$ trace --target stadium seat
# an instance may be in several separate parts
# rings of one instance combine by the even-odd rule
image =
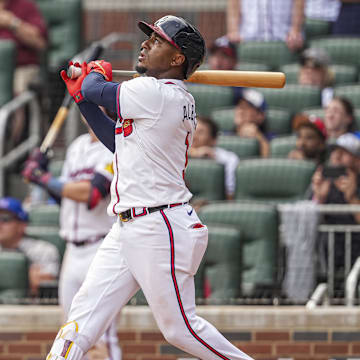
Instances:
[[[58,205],[54,204],[46,204],[42,205],[37,205],[33,207],[29,210],[29,226],[44,226],[46,227],[51,226],[59,227],[59,217],[60,209]]]
[[[265,64],[269,66],[271,70],[275,70],[284,64],[296,62],[297,58],[297,55],[289,50],[285,42],[277,41],[264,42],[256,41],[246,41],[248,42],[241,43],[238,47],[238,56],[241,61],[248,62],[252,62]]]
[[[275,135],[288,134],[291,130],[291,120],[290,111],[286,109],[282,108],[269,108],[266,113],[266,124],[265,128],[267,133]],[[230,108],[218,109],[212,110],[211,117],[217,124],[220,130],[226,132],[230,132],[234,131],[234,107],[228,107]]]
[[[16,303],[20,301],[27,296],[28,284],[28,261],[26,257],[23,253],[12,251],[0,251],[0,303]]]
[[[315,19],[305,18],[304,28],[305,30],[305,35],[306,41],[308,41],[313,38],[316,37],[325,36],[330,33],[331,26],[330,22],[317,19]]]
[[[274,158],[282,158],[287,157],[288,153],[295,148],[296,142],[296,136],[292,135],[288,135],[290,136],[284,136],[273,138],[270,142],[270,156]]]
[[[317,87],[309,86],[305,86],[294,84],[290,84],[285,86],[285,88],[281,89],[259,88],[258,91],[262,92],[264,95],[269,107],[283,108],[288,109],[291,113],[295,113],[300,112],[303,108],[310,107],[321,106],[321,91]]]
[[[360,69],[360,37],[347,37],[339,36],[335,37],[329,34],[329,36],[311,40],[309,44],[310,47],[322,48],[326,50],[330,57],[333,64],[341,64],[354,65]]]
[[[250,62],[246,62],[240,61],[236,66],[236,70],[243,71],[270,71],[271,69],[269,65],[265,64],[261,64]]]
[[[259,144],[257,140],[253,138],[248,138],[240,137],[236,135],[219,135],[217,142],[217,146],[233,152],[237,154],[240,159],[244,158],[255,157],[260,156]]]
[[[356,66],[351,65],[331,65],[330,68],[334,75],[334,84],[337,85],[343,84],[352,83],[356,82],[358,74]],[[281,71],[283,71],[286,75],[286,80],[287,84],[297,84],[298,80],[298,76],[300,65],[298,64],[288,64],[281,67]]]
[[[46,57],[47,66],[51,68],[57,68],[65,63],[80,51],[82,34],[82,0],[35,0],[47,23],[49,35],[49,46]]]
[[[60,237],[59,232],[59,228],[55,226],[30,226],[32,225],[26,227],[26,235],[32,238],[34,238],[46,241],[54,245],[55,245],[58,250],[60,257],[61,261],[64,255],[66,244],[64,240]]]
[[[321,107],[317,107],[313,108],[309,108],[303,109],[303,111],[302,112],[309,115],[313,115],[322,118],[324,118],[325,113],[325,109]]]
[[[242,243],[241,232],[238,228],[227,225],[213,225],[208,226],[209,233],[208,246],[198,272],[195,277],[196,293],[196,297],[204,298],[204,279],[206,278],[211,291],[210,296],[206,299],[207,303],[226,304],[230,303],[232,299],[239,297],[241,288],[241,251]]]
[[[207,159],[190,159],[186,171],[185,180],[188,185],[190,190],[194,196],[194,198],[198,198],[210,200],[221,200],[225,199],[224,170],[224,166],[213,160]]]
[[[188,91],[193,95],[196,102],[196,114],[202,116],[210,116],[212,111],[216,108],[232,106],[234,101],[233,89],[230,87],[216,86],[200,84],[187,84]]]
[[[64,162],[64,160],[51,160],[49,164],[49,170],[52,175],[56,177],[62,176],[61,175],[61,173]]]
[[[0,56],[2,60],[0,66],[0,106],[2,106],[13,98],[13,80],[15,65],[15,43],[9,40],[0,40]]]
[[[272,158],[268,159],[254,159],[241,161],[237,168],[236,177],[236,184],[235,199],[240,200],[252,200],[264,202],[278,203],[298,200],[304,198],[309,186],[311,182],[311,178],[316,167],[315,162],[289,159],[277,159]]]
[[[278,237],[278,215],[275,207],[268,204],[260,204],[241,202],[222,202],[207,205],[201,208],[199,215],[202,221],[208,225],[221,225],[237,227],[241,232],[241,256],[240,260],[241,268],[241,296],[263,296],[265,291],[273,288],[276,283],[277,259]]]
[[[349,100],[350,100],[353,106],[356,107],[360,107],[360,84],[353,84],[355,85],[350,85],[336,86],[334,90],[334,95],[336,96],[340,96],[345,97]]]

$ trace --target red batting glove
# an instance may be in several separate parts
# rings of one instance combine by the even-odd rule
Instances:
[[[25,166],[22,172],[22,177],[23,175],[24,179],[30,182],[34,183],[43,187],[47,187],[46,186],[50,179],[52,175],[48,172],[45,171],[41,168],[39,163],[33,160],[30,160],[26,161]]]
[[[72,64],[70,61],[69,65],[73,65],[81,68],[81,75],[78,77],[74,79],[69,78],[65,70],[61,70],[60,74],[66,86],[69,93],[74,99],[76,103],[79,103],[84,100],[84,98],[81,92],[81,89],[84,78],[88,75],[87,68],[87,63],[85,62],[81,65],[81,67],[79,63]]]
[[[103,75],[106,81],[112,81],[112,67],[111,63],[107,62],[103,60],[97,60],[95,61],[91,61],[88,65],[87,69],[88,73],[91,72],[97,72]]]

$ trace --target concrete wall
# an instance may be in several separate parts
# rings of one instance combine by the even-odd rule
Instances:
[[[209,306],[198,307],[198,314],[214,324],[230,341],[258,360],[274,360],[280,358],[291,358],[295,360],[313,360],[360,358],[360,309],[356,307],[352,308],[336,307],[307,310],[303,307]],[[62,322],[60,309],[56,306],[0,306],[0,360],[43,360]],[[174,360],[180,357],[188,356],[166,343],[159,331],[148,307],[134,306],[127,306],[123,311],[119,324],[119,339],[124,352],[124,360]]]

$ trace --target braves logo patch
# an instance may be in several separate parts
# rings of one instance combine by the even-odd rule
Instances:
[[[125,119],[123,123],[123,131],[124,137],[126,137],[130,135],[133,131],[133,119]]]

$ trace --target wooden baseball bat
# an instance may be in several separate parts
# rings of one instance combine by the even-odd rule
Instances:
[[[285,74],[281,72],[239,71],[217,70],[198,70],[186,81],[188,82],[212,85],[240,87],[253,87],[276,88],[280,88],[284,87],[286,80]],[[118,70],[113,70],[113,76],[117,78],[120,77],[135,77],[140,76],[136,71]],[[74,78],[78,77],[81,73],[81,69],[73,66],[69,68],[68,75],[69,77]]]
[[[186,81],[188,82],[222,86],[245,87],[283,88],[284,87],[286,80],[285,74],[281,72],[241,71],[215,70],[198,70]],[[113,70],[113,77],[135,77],[140,75],[136,72],[132,71]]]

